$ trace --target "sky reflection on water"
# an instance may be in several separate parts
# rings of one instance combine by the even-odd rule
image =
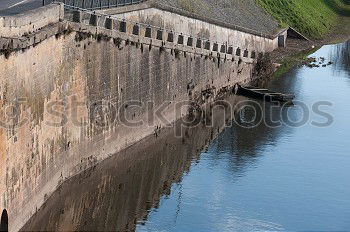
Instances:
[[[188,174],[184,176],[182,182],[173,186],[170,195],[162,199],[159,208],[151,211],[148,219],[137,227],[137,231],[240,231],[263,230],[298,230],[329,231],[350,230],[350,127],[350,58],[350,43],[325,46],[310,56],[322,57],[335,63],[326,67],[314,68],[302,67],[292,70],[284,76],[271,82],[269,88],[282,92],[291,92],[296,94],[296,99],[310,106],[319,100],[332,102],[332,106],[321,109],[331,114],[334,120],[330,127],[318,128],[308,123],[302,127],[294,128],[286,126],[272,129],[262,125],[252,129],[244,129],[233,126],[224,130],[201,155],[199,161],[193,163]],[[321,121],[325,119],[311,113],[309,119]],[[292,107],[289,114],[299,116],[300,111]]]

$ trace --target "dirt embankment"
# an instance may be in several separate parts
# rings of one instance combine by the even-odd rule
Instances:
[[[305,61],[306,57],[320,47],[327,44],[331,44],[344,42],[350,39],[350,16],[340,16],[338,22],[335,26],[330,32],[321,38],[313,40],[308,41],[296,39],[287,39],[287,43],[285,48],[279,48],[274,51],[270,55],[272,62],[281,64],[280,68],[277,71],[274,75],[276,78],[286,72],[293,67]]]

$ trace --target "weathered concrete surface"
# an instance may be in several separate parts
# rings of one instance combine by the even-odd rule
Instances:
[[[188,108],[184,107],[181,114],[174,114],[175,102],[201,96],[201,90],[213,88],[214,96],[221,87],[230,86],[237,82],[249,82],[254,66],[251,59],[239,60],[212,57],[198,53],[192,48],[192,53],[176,53],[174,49],[160,48],[162,42],[153,42],[153,46],[135,42],[138,38],[130,36],[130,40],[123,40],[118,48],[116,41],[107,37],[89,36],[80,40],[76,32],[60,36],[51,37],[26,50],[13,52],[9,57],[0,56],[0,93],[2,110],[6,109],[17,99],[24,100],[18,108],[20,115],[10,120],[3,112],[1,116],[2,122],[12,123],[8,127],[0,129],[0,206],[9,210],[10,229],[16,231],[28,220],[62,182],[120,150],[129,146],[149,135],[154,134],[157,128],[166,126],[164,122],[156,121],[151,125],[142,125],[132,128],[121,125],[118,120],[112,120],[114,116],[111,106],[123,106],[128,117],[135,120],[144,118],[148,110],[144,104],[139,107],[127,107],[124,103],[131,100],[137,100],[143,102],[152,101],[155,107],[167,102],[164,112],[170,123],[188,112]],[[96,114],[91,113],[98,102],[105,102],[107,107],[102,109],[104,114]],[[101,33],[92,27],[77,25],[75,30],[89,30]],[[76,108],[72,101],[81,102]],[[101,128],[101,123],[106,125]]]
[[[217,25],[207,22],[181,15],[167,11],[154,8],[147,8],[139,10],[118,14],[115,15],[119,18],[124,18],[130,21],[143,23],[160,27],[169,31],[180,32],[186,35],[190,35],[197,38],[208,39],[213,43],[216,42],[220,45],[223,44],[232,45],[235,49],[239,47],[242,49],[254,50],[258,52],[270,52],[278,47],[278,37],[267,38],[267,37],[260,35],[256,35],[238,30]],[[285,31],[281,31],[282,35],[286,33]],[[109,13],[113,13],[111,9]]]
[[[118,10],[117,8],[103,10],[109,14],[115,11],[136,11],[141,5],[146,6],[146,5],[180,14],[186,15],[190,17],[209,22],[215,22],[219,24],[235,25],[244,28],[271,35],[279,31],[281,28],[276,20],[257,4],[255,0],[148,0],[143,3],[134,6],[120,7],[125,9]]]
[[[270,27],[262,21],[258,13],[243,17],[244,20],[238,17],[241,14],[236,14],[235,17],[229,17],[219,18],[212,15],[207,11],[202,12],[201,14],[191,11],[186,10],[180,7],[175,7],[171,4],[163,4],[156,0],[148,0],[142,3],[130,6],[126,6],[122,7],[99,10],[96,11],[109,15],[115,15],[148,9],[153,8],[187,17],[187,18],[194,19],[205,22],[232,30],[236,30],[250,34],[272,39],[276,38],[279,35],[288,29],[279,27],[277,22],[271,17],[267,20],[271,23],[275,25],[275,26]],[[245,23],[242,24],[243,21],[250,22],[255,26],[248,25]],[[234,6],[234,10],[230,10],[231,13],[241,9],[236,9]],[[242,12],[247,14],[248,9],[243,9]],[[203,4],[199,6],[196,6],[196,9],[202,8]],[[260,13],[266,14],[260,8]],[[243,6],[250,5],[242,2]],[[214,7],[216,10],[220,8],[220,6]],[[231,1],[236,3],[241,1]],[[227,8],[223,12],[227,13]],[[173,0],[165,0],[170,2]]]
[[[29,34],[33,33],[46,26],[50,24],[58,23],[64,19],[64,9],[62,4],[52,4],[33,10],[28,11],[24,13],[11,16],[6,16],[0,17],[0,37],[19,37],[25,34]]]

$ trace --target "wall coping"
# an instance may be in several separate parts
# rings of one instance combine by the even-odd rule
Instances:
[[[18,37],[27,34],[33,33],[42,28],[50,24],[53,24],[58,22],[64,20],[64,5],[60,3],[54,3],[42,7],[24,12],[19,14],[7,16],[0,16],[0,37],[5,37],[9,38],[14,37]]]

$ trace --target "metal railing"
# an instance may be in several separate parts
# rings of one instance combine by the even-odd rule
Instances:
[[[51,3],[58,2],[71,6],[79,8],[92,10],[105,9],[115,7],[119,7],[137,4],[147,1],[148,0],[42,0],[43,1],[42,3],[43,5],[47,5]]]

